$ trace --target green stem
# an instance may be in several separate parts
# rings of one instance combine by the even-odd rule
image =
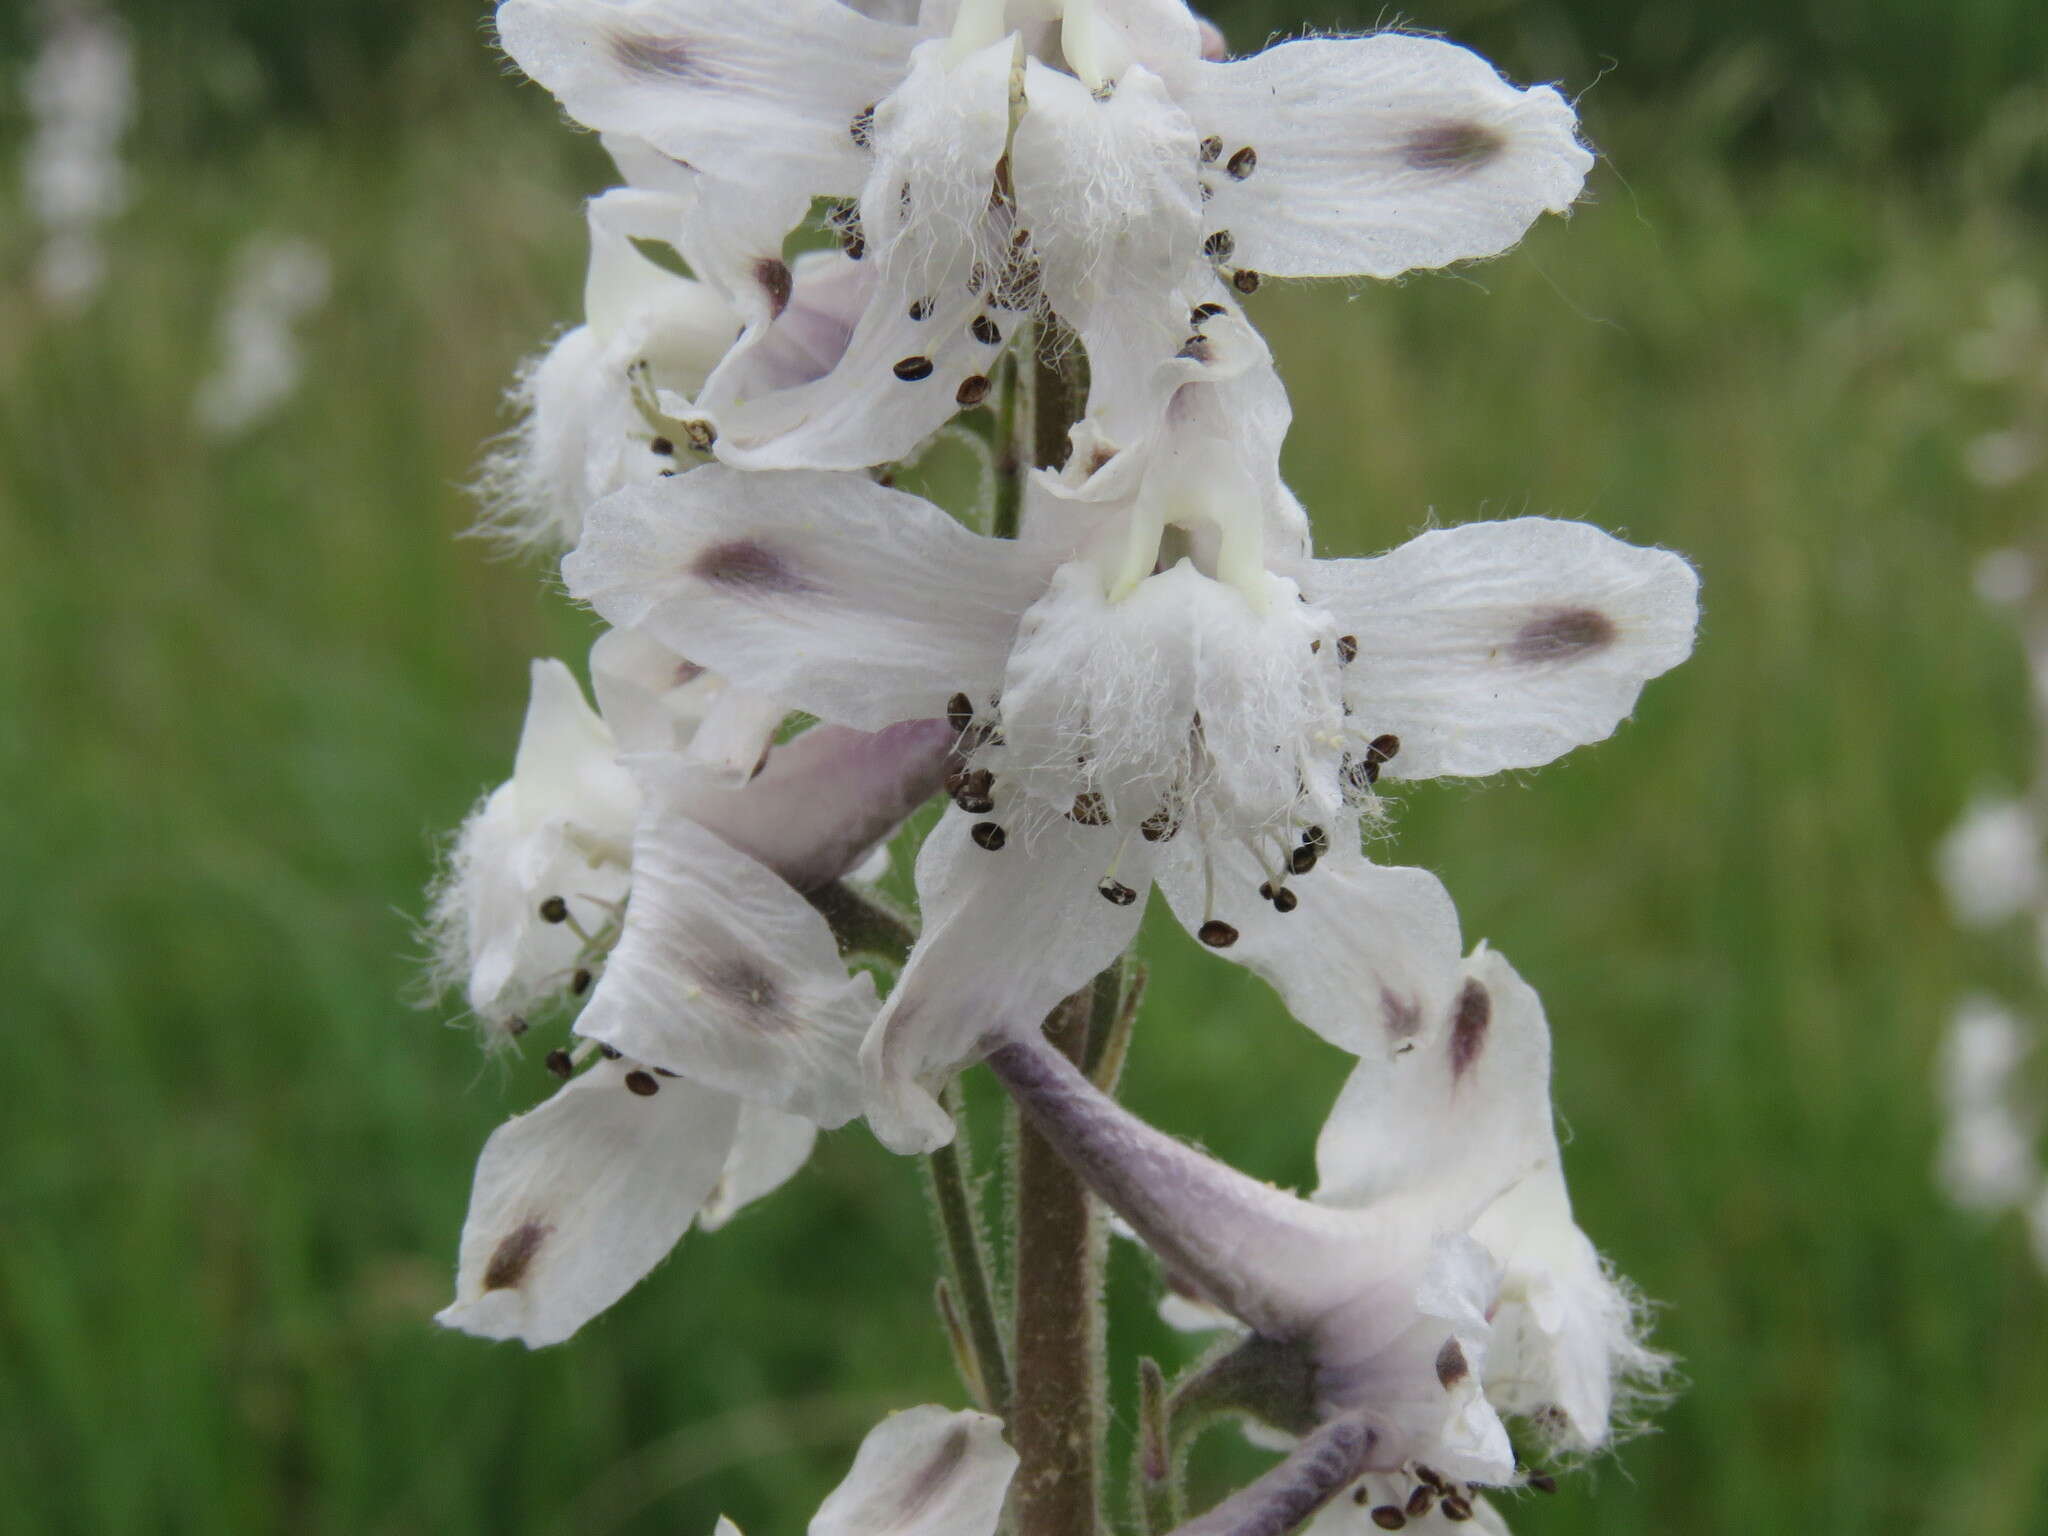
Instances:
[[[994,439],[995,492],[991,531],[995,538],[1016,539],[1020,523],[1024,479],[1018,437],[1024,387],[1018,362],[1018,350],[1032,346],[1034,338],[1028,333],[1018,337],[1002,359],[997,380],[998,398]]]
[[[918,934],[914,922],[878,897],[860,892],[843,882],[836,881],[808,893],[806,898],[827,922],[843,955],[865,954],[882,959],[899,968],[905,962]]]
[[[1091,1536],[1099,1527],[1103,1415],[1101,1284],[1105,1229],[1091,1196],[1050,1143],[1026,1120],[1019,1125],[1015,1143],[1014,1327],[1016,1372],[1010,1433],[1021,1462],[1013,1487],[1018,1536]],[[1047,1036],[1054,1046],[1078,1062],[1086,1051],[1096,989],[1092,983],[1063,1002],[1048,1019]]]
[[[940,1233],[951,1294],[957,1305],[986,1411],[1001,1417],[1008,1417],[1011,1394],[1010,1370],[990,1277],[987,1247],[975,1212],[967,1154],[965,1119],[957,1091],[949,1089],[945,1099],[958,1129],[954,1140],[926,1157],[925,1164],[933,1206]]]

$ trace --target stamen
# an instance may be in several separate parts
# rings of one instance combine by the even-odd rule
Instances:
[[[659,1091],[659,1082],[652,1074],[644,1070],[637,1069],[626,1073],[623,1083],[629,1091],[638,1096],[651,1097]]]
[[[1111,818],[1107,803],[1102,794],[1090,791],[1076,796],[1068,813],[1069,818],[1082,825],[1091,826],[1107,825]]]
[[[992,796],[993,772],[986,769],[974,769],[961,774],[958,788],[953,795],[956,805],[965,812],[975,815],[985,815],[995,807]]]
[[[1215,948],[1227,948],[1235,944],[1239,937],[1238,930],[1228,923],[1215,919],[1211,919],[1202,923],[1197,935],[1201,942]]]
[[[570,915],[565,898],[559,895],[551,895],[539,903],[539,914],[543,921],[553,924],[560,924],[566,922]]]
[[[1347,665],[1355,660],[1358,650],[1358,643],[1354,635],[1342,635],[1336,639],[1336,649],[1340,664]]]
[[[859,111],[851,121],[849,131],[852,141],[857,148],[864,150],[872,148],[872,132],[876,106],[870,104]]]
[[[548,1052],[543,1063],[547,1071],[561,1080],[567,1081],[574,1073],[574,1062],[569,1052],[565,1049],[558,1047]]]
[[[957,692],[947,701],[946,712],[948,721],[955,731],[963,733],[972,725],[975,711],[971,700],[965,692]]]
[[[580,996],[589,990],[594,978],[591,970],[579,967],[573,975],[570,988],[572,995]]]
[[[1137,898],[1137,893],[1134,889],[1119,882],[1113,878],[1106,876],[1097,883],[1098,892],[1113,904],[1121,907],[1133,904]]]
[[[665,436],[657,436],[649,443],[650,451],[658,456],[671,457],[675,451],[675,446],[672,440]]]
[[[1205,255],[1215,261],[1227,260],[1234,250],[1234,237],[1228,229],[1214,231],[1206,238],[1203,248]]]
[[[1201,164],[1212,164],[1222,156],[1223,142],[1220,137],[1212,135],[1202,139],[1200,146]]]
[[[1407,1523],[1407,1518],[1402,1508],[1392,1505],[1383,1505],[1374,1508],[1371,1512],[1371,1519],[1377,1527],[1387,1530],[1399,1530],[1404,1528]]]
[[[1234,273],[1231,280],[1233,288],[1241,294],[1249,295],[1257,292],[1261,285],[1261,277],[1259,273],[1249,269],[1240,269]]]
[[[980,404],[987,398],[991,388],[991,381],[986,376],[974,375],[964,380],[956,390],[956,404],[965,407],[972,407]]]
[[[914,322],[920,322],[927,318],[933,308],[933,302],[929,299],[921,298],[911,302],[908,308],[908,318]]]
[[[1453,1494],[1444,1496],[1441,1508],[1441,1512],[1445,1519],[1454,1522],[1470,1521],[1473,1517],[1474,1511],[1470,1500],[1460,1495]]]
[[[907,382],[916,382],[930,377],[934,370],[932,359],[921,356],[911,356],[901,359],[893,365],[893,372],[898,379]]]
[[[975,824],[970,830],[970,836],[977,845],[988,851],[999,851],[1005,846],[1007,839],[1004,829],[998,824],[992,821],[984,821]]]
[[[1210,301],[1197,306],[1190,312],[1190,325],[1198,329],[1205,320],[1227,314],[1226,306]]]
[[[607,1060],[614,1061],[622,1059],[623,1054],[620,1050],[606,1042],[599,1041],[597,1045],[598,1052]]]
[[[1420,1518],[1428,1513],[1434,1498],[1433,1490],[1419,1483],[1411,1493],[1405,1505],[1405,1513],[1412,1518]]]
[[[1556,1478],[1548,1473],[1532,1473],[1526,1479],[1526,1486],[1541,1493],[1556,1493],[1558,1485]]]
[[[970,333],[974,340],[985,346],[994,346],[1000,344],[1003,338],[1000,329],[987,315],[977,315],[970,325]]]
[[[1256,168],[1258,158],[1255,149],[1250,146],[1245,146],[1231,155],[1226,165],[1226,170],[1231,177],[1240,181],[1249,177]]]

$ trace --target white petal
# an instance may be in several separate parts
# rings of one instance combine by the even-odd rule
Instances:
[[[1517,90],[1476,54],[1441,41],[1394,32],[1362,38],[1296,40],[1226,64],[1196,64],[1173,76],[1177,94],[1199,132],[1220,148],[1204,177],[1213,194],[1206,211],[1209,231],[1230,231],[1235,265],[1266,274],[1296,277],[1359,275],[1381,277],[1497,254],[1513,245],[1542,211],[1564,212],[1578,195],[1593,158],[1576,139],[1574,110],[1552,87]]]
[[[1590,1240],[1574,1222],[1561,1166],[1554,1158],[1487,1208],[1472,1232],[1500,1261],[1504,1269],[1487,1370],[1487,1396],[1504,1414],[1535,1415],[1549,1409],[1563,1413],[1563,1425],[1548,1425],[1547,1434],[1558,1449],[1579,1454],[1605,1445],[1617,1388],[1627,1376],[1654,1377],[1663,1363],[1639,1342],[1632,1300],[1607,1271]]]
[[[521,823],[532,827],[544,819],[565,818],[613,836],[637,814],[638,796],[630,779],[615,763],[615,745],[609,729],[586,701],[574,674],[559,659],[532,662],[530,700],[515,761],[513,780]]]
[[[1121,954],[1134,936],[1144,909],[1142,900],[1115,907],[1096,888],[1118,852],[1116,829],[1063,821],[1010,833],[1006,845],[993,852],[974,842],[970,830],[980,819],[950,809],[920,850],[916,872],[925,929],[860,1054],[868,1086],[870,1123],[878,1138],[897,1152],[926,1151],[950,1141],[954,1127],[930,1090],[978,1055],[985,1041],[1036,1032],[1051,1009]],[[1142,896],[1149,883],[1150,845],[1134,841],[1124,854],[1117,877]]]
[[[1064,5],[1062,50],[1071,69],[1092,88],[1106,81],[1118,81],[1133,62],[1156,71],[1202,56],[1201,24],[1180,0],[1067,0]]]
[[[799,180],[814,196],[849,193],[860,184],[866,161],[850,130],[854,117],[888,93],[900,79],[916,32],[869,19],[831,0],[505,0],[496,13],[500,40],[519,67],[554,93],[573,117],[602,132],[632,135],[706,172],[762,181]]]
[[[576,1026],[579,1034],[611,1044],[626,1056],[682,1074],[760,1104],[836,1126],[860,1112],[857,1048],[876,1007],[872,977],[847,975],[825,920],[779,877],[701,826],[656,806],[643,821],[634,844],[632,893],[622,936]]]
[[[834,369],[814,383],[757,399],[720,414],[718,452],[729,463],[755,468],[858,468],[903,458],[967,402],[984,397],[998,347],[976,338],[976,321],[1006,337],[1018,318],[999,304],[1002,284],[975,279],[995,269],[999,238],[991,221],[990,196],[1009,133],[1009,86],[1013,48],[1008,39],[949,65],[945,41],[920,47],[904,86],[877,106],[872,127],[874,159],[860,202],[860,228],[875,275],[866,310]]]
[[[1539,998],[1502,957],[1482,945],[1466,963],[1461,991],[1446,1014],[1423,1019],[1412,1050],[1375,1053],[1360,1059],[1317,1139],[1318,1202],[1349,1207],[1399,1205],[1427,1211],[1438,1230],[1463,1231],[1506,1189],[1556,1154],[1549,1095],[1550,1035]]]
[[[817,1127],[812,1120],[742,1102],[735,1139],[716,1187],[711,1191],[697,1220],[700,1228],[708,1232],[723,1226],[744,1207],[777,1189],[803,1167],[816,1143]]]
[[[697,399],[698,409],[713,419],[729,416],[738,402],[811,383],[828,375],[845,355],[858,321],[867,308],[875,274],[871,263],[853,260],[838,251],[809,251],[790,264],[790,298],[779,316],[763,332],[751,332],[731,349],[712,372]]]
[[[1158,77],[1141,68],[1131,70],[1107,98],[1097,98],[1078,80],[1033,61],[1026,68],[1027,109],[1015,132],[1012,165],[1019,225],[1030,231],[1045,296],[1055,312],[1076,329],[1086,347],[1090,373],[1090,415],[1112,443],[1136,442],[1158,420],[1174,381],[1167,367],[1192,334],[1189,308],[1210,281],[1201,253],[1200,200],[1195,176],[1196,134]]]
[[[993,1536],[1018,1457],[1002,1438],[1003,1422],[988,1415],[927,1405],[891,1415],[867,1435],[846,1478],[824,1501],[808,1528],[809,1536]]]
[[[601,1061],[534,1111],[516,1117],[495,1131],[483,1150],[462,1238],[456,1299],[436,1321],[487,1338],[519,1338],[531,1348],[559,1342],[621,1297],[670,1251],[719,1177],[733,1138],[739,1107],[729,1096],[678,1079],[661,1081],[657,1093],[644,1097],[625,1087],[628,1064]]]
[[[1218,839],[1202,850],[1180,850],[1162,869],[1159,883],[1184,927],[1195,933],[1210,916],[1230,924],[1239,937],[1221,954],[1262,976],[1278,990],[1292,1015],[1334,1045],[1378,1063],[1404,1053],[1445,1017],[1459,986],[1460,927],[1450,897],[1436,877],[1421,869],[1379,866],[1340,844],[1307,874],[1284,879],[1299,905],[1284,914],[1258,895],[1259,884],[1273,880],[1279,857],[1263,867],[1243,845]],[[1210,860],[1215,898],[1210,904],[1201,858]],[[1338,839],[1356,836],[1339,828]]]
[[[715,465],[607,499],[593,510],[584,542],[563,564],[570,590],[616,626],[644,626],[664,643],[747,687],[832,721],[865,729],[942,714],[955,690],[985,701],[997,686],[1017,619],[1044,586],[1045,560],[1014,543],[977,537],[927,502],[850,474],[738,472]]]
[[[701,774],[658,763],[635,765],[661,779],[660,795],[670,814],[685,815],[768,867],[798,891],[811,892],[847,874],[941,788],[946,761],[957,734],[946,720],[904,722],[872,734],[835,726],[817,726],[770,750],[760,771],[742,787],[724,787]]]
[[[1346,669],[1347,697],[1361,735],[1395,734],[1399,752],[1383,771],[1386,777],[1472,776],[1547,763],[1576,746],[1603,739],[1628,715],[1644,683],[1689,655],[1698,614],[1696,574],[1680,556],[1623,543],[1591,525],[1533,517],[1429,532],[1377,559],[1319,561],[1303,586],[1357,641],[1357,660]]]

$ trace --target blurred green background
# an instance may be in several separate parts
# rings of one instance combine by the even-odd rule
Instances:
[[[407,1005],[434,842],[510,764],[531,654],[580,655],[592,627],[536,573],[466,540],[465,480],[516,362],[580,304],[582,196],[605,183],[602,156],[491,56],[476,5],[396,0],[131,0],[141,88],[130,207],[109,227],[110,282],[90,309],[61,316],[33,297],[34,230],[0,195],[0,904],[13,1099],[0,1115],[0,1511],[8,1531],[619,1532],[797,1532],[884,1407],[960,1399],[928,1304],[933,1270],[916,1177],[857,1127],[832,1135],[798,1184],[680,1256],[570,1345],[537,1354],[437,1332],[474,1155],[491,1127],[549,1086],[537,1063],[484,1065],[469,1034]],[[2016,1225],[1960,1217],[1933,1188],[1933,1049],[1959,990],[2025,978],[2026,956],[1952,932],[1927,874],[1931,847],[1975,787],[2022,782],[2032,750],[2018,645],[1969,592],[1974,558],[2039,524],[2043,479],[1987,491],[1963,473],[1963,445],[2014,415],[2011,393],[1959,376],[1952,353],[2000,285],[2048,278],[2048,35],[2035,0],[1443,2],[1403,12],[1576,94],[1603,158],[1586,204],[1495,264],[1393,285],[1270,287],[1255,300],[1297,402],[1289,470],[1332,554],[1382,549],[1422,524],[1532,511],[1584,518],[1694,556],[1706,578],[1702,646],[1613,741],[1523,779],[1403,793],[1398,854],[1445,876],[1475,937],[1504,948],[1549,1002],[1570,1173],[1585,1226],[1653,1298],[1688,1385],[1653,1434],[1510,1516],[1525,1533],[2048,1532],[2048,1290]],[[1156,925],[1154,990],[1127,1081],[1137,1108],[1266,1177],[1300,1184],[1343,1067],[1249,979]],[[260,229],[311,238],[333,262],[333,297],[305,328],[309,373],[285,409],[237,440],[208,440],[191,425],[237,243]],[[1112,1273],[1112,1368],[1186,1350],[1152,1318],[1146,1268],[1124,1252]],[[34,10],[0,15],[0,162],[17,162]],[[1296,19],[1275,3],[1218,8],[1239,48]],[[1212,1480],[1257,1464],[1223,1431],[1197,1451]],[[1378,7],[1321,5],[1318,26],[1369,25]]]

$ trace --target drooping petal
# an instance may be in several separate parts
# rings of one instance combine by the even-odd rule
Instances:
[[[1204,847],[1181,850],[1161,868],[1160,885],[1184,927],[1196,934],[1212,917],[1230,925],[1237,938],[1221,953],[1269,981],[1281,995],[1292,1015],[1334,1045],[1376,1062],[1410,1050],[1447,1012],[1459,986],[1460,925],[1450,897],[1436,877],[1421,869],[1375,865],[1358,852],[1355,843],[1333,850],[1303,876],[1286,876],[1280,851],[1261,862],[1242,842],[1214,839]],[[1257,892],[1260,884],[1273,882],[1294,895],[1297,904],[1284,913]]]
[[[657,804],[643,819],[635,838],[632,892],[623,934],[576,1026],[578,1033],[611,1045],[633,1059],[674,1071],[759,1104],[837,1126],[860,1112],[858,1046],[876,1007],[872,977],[848,976],[826,922],[788,884],[705,828]]]
[[[1382,769],[1385,777],[1473,776],[1546,763],[1579,745],[1603,739],[1629,714],[1643,685],[1689,655],[1697,619],[1697,575],[1683,559],[1667,551],[1627,545],[1592,525],[1534,517],[1431,531],[1376,559],[1321,561],[1302,579],[1308,596],[1328,609],[1356,642],[1356,659],[1346,670],[1346,693],[1356,727],[1365,736],[1396,735],[1399,753]]]
[[[1192,64],[1170,76],[1179,100],[1205,141],[1208,231],[1228,232],[1231,264],[1265,274],[1294,277],[1362,275],[1381,278],[1496,254],[1513,245],[1542,211],[1564,212],[1578,195],[1593,157],[1577,140],[1575,112],[1551,86],[1517,90],[1475,53],[1438,40],[1393,32],[1361,38],[1295,40],[1225,64]]]
[[[976,837],[974,827],[1000,825],[951,809],[923,844],[916,870],[925,928],[862,1050],[870,1123],[878,1138],[897,1152],[926,1151],[950,1141],[954,1127],[930,1090],[977,1056],[987,1041],[1035,1036],[1051,1009],[1121,954],[1135,934],[1144,906],[1135,898],[1119,906],[1106,901],[1098,888],[1116,857],[1121,834],[1111,828],[1060,821],[1005,832],[1003,845],[992,850]],[[1149,887],[1150,845],[1132,839],[1116,875],[1138,897]]]
[[[1202,56],[1202,25],[1181,0],[1063,0],[1062,52],[1071,71],[1093,91],[1106,83],[1127,84],[1127,71],[1134,62],[1156,72]]]
[[[832,0],[506,0],[496,12],[500,41],[521,70],[550,90],[576,120],[602,132],[631,135],[705,172],[759,185],[793,182],[812,195],[845,195],[859,186],[867,165],[851,124],[900,81],[917,32],[870,19]]]
[[[867,307],[835,367],[812,384],[743,402],[720,413],[718,452],[724,461],[749,468],[855,469],[903,458],[958,410],[986,398],[999,343],[1014,328],[1020,303],[1003,280],[999,233],[989,211],[997,167],[1007,145],[1013,44],[1008,38],[954,62],[943,40],[918,49],[907,81],[876,108],[869,130],[874,158],[859,204],[860,233],[875,273]]]
[[[1034,61],[1025,66],[1027,108],[1016,130],[1011,160],[1018,224],[1029,233],[1044,294],[1054,311],[1077,331],[1086,347],[1090,374],[1089,414],[1105,439],[1120,444],[1138,441],[1155,427],[1174,382],[1166,368],[1191,335],[1190,308],[1211,279],[1200,253],[1200,198],[1195,176],[1196,134],[1157,76],[1142,68],[1130,69],[1110,94],[1098,98],[1081,81]]]
[[[482,1152],[461,1242],[455,1301],[436,1317],[443,1325],[488,1338],[518,1338],[533,1348],[562,1341],[620,1298],[671,1251],[716,1183],[733,1141],[739,1106],[729,1096],[681,1079],[662,1079],[655,1093],[643,1096],[626,1085],[634,1069],[622,1062],[599,1062],[536,1109],[509,1121],[494,1132]]]
[[[989,1415],[925,1405],[891,1415],[866,1436],[846,1477],[824,1501],[808,1528],[809,1536],[993,1536],[1018,1458],[1002,1437],[1002,1421]]]
[[[997,687],[1018,617],[1044,587],[1046,560],[1012,543],[975,536],[931,504],[857,476],[804,472],[742,472],[712,465],[672,479],[622,492],[593,509],[585,540],[563,565],[570,591],[619,627],[644,626],[664,643],[746,687],[831,721],[871,730],[899,721],[941,716],[955,690],[984,702]]]
[[[646,766],[664,777],[663,800],[673,813],[687,816],[767,866],[798,891],[810,892],[846,875],[919,806],[939,791],[957,731],[944,719],[904,722],[872,734],[837,726],[817,726],[770,750],[758,774],[736,789],[707,782],[702,775]]]
[[[697,1218],[698,1226],[707,1232],[718,1229],[749,1204],[779,1188],[803,1166],[814,1147],[818,1129],[814,1121],[742,1101],[734,1142],[721,1174]]]

